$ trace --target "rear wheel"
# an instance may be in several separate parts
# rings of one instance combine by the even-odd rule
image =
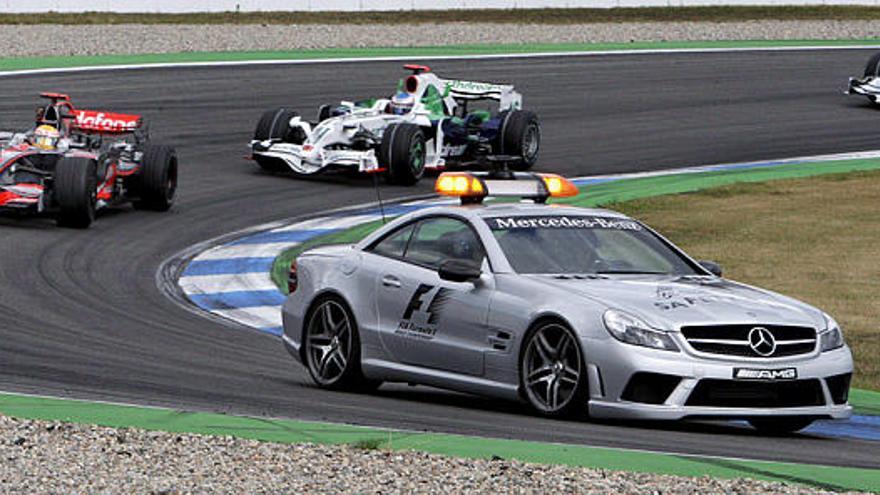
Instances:
[[[771,418],[753,418],[748,420],[751,426],[763,433],[771,435],[790,434],[805,429],[815,421],[809,418],[795,417],[781,417]]]
[[[385,131],[379,149],[379,162],[388,169],[386,177],[390,183],[402,185],[415,185],[423,175],[425,170],[426,154],[426,140],[422,130],[418,125],[402,123],[404,124],[391,124]]]
[[[554,417],[586,412],[587,389],[585,368],[583,358],[577,338],[573,331],[565,325],[556,321],[546,321],[536,326],[524,342],[520,365],[520,384],[523,395],[533,408],[542,415]]]
[[[282,107],[264,112],[257,124],[254,134],[254,140],[260,141],[273,140],[279,140],[283,142],[302,142],[303,138],[301,129],[292,129],[289,124],[290,120],[299,115],[297,112]],[[286,170],[287,168],[283,161],[275,158],[255,155],[254,158],[258,165],[264,170],[270,172],[278,172]]]
[[[176,193],[178,177],[178,163],[175,149],[169,146],[161,145],[148,145],[144,151],[143,159],[140,174],[135,179],[135,192],[139,197],[133,204],[136,209],[159,211],[168,211],[173,204]]]
[[[362,375],[360,357],[360,341],[357,325],[353,315],[345,302],[336,296],[327,296],[318,301],[310,312],[306,322],[305,333],[303,341],[305,363],[314,382],[320,387],[329,389],[372,390],[378,387],[381,382],[366,380]]]
[[[512,110],[504,115],[498,137],[494,148],[496,153],[503,155],[512,155],[520,158],[520,160],[511,164],[510,168],[517,170],[528,170],[536,163],[540,147],[540,141],[541,135],[539,122],[537,117],[532,111]]]
[[[73,157],[62,157],[57,163],[55,170],[55,199],[60,209],[57,219],[58,225],[66,227],[79,228],[88,228],[94,220],[97,200],[97,167],[95,161],[89,158]]]

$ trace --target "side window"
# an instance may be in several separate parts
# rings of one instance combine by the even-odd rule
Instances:
[[[439,217],[424,220],[418,223],[418,227],[411,240],[405,254],[405,260],[435,268],[445,261],[450,260],[459,260],[466,261],[481,265],[485,257],[482,245],[470,227],[463,221],[446,217]]]
[[[379,255],[398,258],[402,258],[415,227],[415,222],[403,227],[387,236],[372,247],[371,252]]]

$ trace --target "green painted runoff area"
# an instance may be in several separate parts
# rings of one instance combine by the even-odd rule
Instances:
[[[98,66],[169,63],[229,62],[283,60],[310,60],[344,58],[406,57],[484,55],[498,55],[603,51],[675,49],[712,49],[809,47],[880,46],[880,38],[855,40],[765,40],[743,41],[681,41],[612,43],[514,44],[475,44],[417,47],[341,48],[307,50],[232,52],[197,52],[154,54],[76,56],[54,56],[11,58],[0,58],[0,71],[7,71]]]
[[[410,432],[292,420],[237,416],[136,406],[128,406],[63,399],[46,398],[0,393],[0,413],[16,418],[83,423],[119,428],[131,427],[177,433],[221,435],[279,443],[299,443],[340,444],[397,450],[416,450],[445,455],[475,458],[490,458],[494,456],[528,462],[559,464],[616,470],[647,472],[686,476],[746,477],[791,483],[799,483],[830,490],[866,490],[880,492],[880,470],[688,456],[596,447],[474,437],[447,434]]]

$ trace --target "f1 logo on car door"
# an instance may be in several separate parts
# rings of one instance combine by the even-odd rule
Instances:
[[[438,324],[442,316],[442,311],[449,298],[451,290],[444,287],[438,287],[427,284],[420,284],[412,295],[395,332],[416,338],[420,338],[428,340],[433,339],[436,333]]]

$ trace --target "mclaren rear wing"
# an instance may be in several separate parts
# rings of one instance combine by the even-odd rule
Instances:
[[[143,123],[143,118],[139,115],[127,114],[90,110],[71,109],[74,117],[71,123],[71,129],[75,131],[104,134],[116,134],[131,133],[139,129]]]

